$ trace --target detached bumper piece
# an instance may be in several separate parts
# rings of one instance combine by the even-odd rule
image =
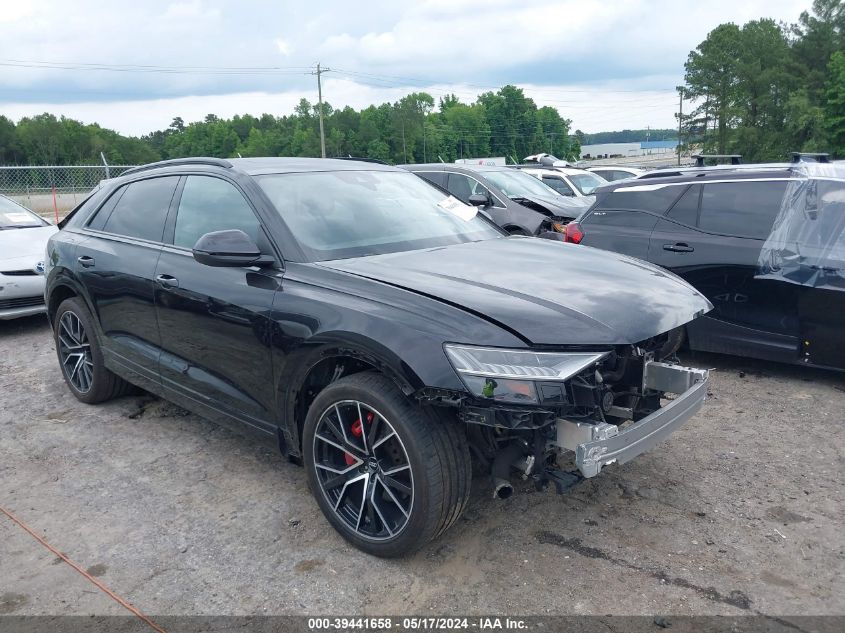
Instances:
[[[709,374],[707,370],[690,368],[651,361],[645,364],[642,389],[677,394],[676,398],[655,412],[623,429],[607,424],[589,425],[558,419],[558,445],[576,452],[575,464],[586,479],[598,475],[603,467],[613,463],[623,464],[655,446],[684,424],[699,411],[706,397]]]

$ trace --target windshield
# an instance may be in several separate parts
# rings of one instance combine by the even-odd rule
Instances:
[[[8,198],[0,196],[0,230],[39,227],[44,226],[48,224],[36,215]]]
[[[520,171],[508,169],[500,171],[487,171],[479,172],[482,176],[491,182],[510,198],[530,198],[536,196],[557,198],[560,194],[549,187],[536,178]]]
[[[584,195],[589,195],[593,193],[596,188],[608,183],[608,181],[596,174],[589,172],[585,172],[581,174],[569,174],[568,177],[578,190]]]
[[[463,204],[410,173],[386,171],[350,171],[275,174],[255,177],[258,183],[270,199],[311,261],[321,261],[436,247],[503,237],[502,232],[478,214],[476,208]]]

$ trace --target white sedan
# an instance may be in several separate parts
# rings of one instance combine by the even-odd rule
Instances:
[[[59,229],[32,212],[4,196],[0,196],[0,320],[6,320],[45,312],[44,295],[44,260],[47,240]]]

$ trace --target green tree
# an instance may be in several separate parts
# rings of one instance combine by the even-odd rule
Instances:
[[[828,67],[828,79],[826,83],[825,95],[826,99],[824,108],[827,130],[830,136],[831,150],[841,156],[845,156],[845,53],[837,50],[831,57]]]
[[[715,140],[705,139],[705,149],[715,149],[721,154],[727,153],[729,140],[728,134],[729,128],[736,120],[737,86],[737,79],[741,45],[741,31],[735,24],[730,23],[717,26],[698,47],[690,53],[685,66],[685,94],[690,98],[699,100],[700,104],[690,116],[703,119],[705,128],[711,119],[715,120],[717,131]]]

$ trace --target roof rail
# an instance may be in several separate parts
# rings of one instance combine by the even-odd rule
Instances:
[[[742,161],[742,155],[738,154],[700,154],[691,156],[696,160],[695,167],[705,167],[705,159],[724,160],[730,160],[730,165],[739,165]]]
[[[375,158],[363,157],[356,157],[349,155],[345,157],[341,156],[335,157],[331,157],[335,159],[363,162],[365,162],[385,165],[389,166],[389,163],[383,160]]]
[[[131,168],[123,172],[120,176],[131,174],[163,167],[185,165],[204,165],[221,167],[226,168],[232,168],[233,166],[231,162],[225,159],[209,157],[189,157],[187,158],[179,158],[159,161]]]
[[[830,162],[828,153],[791,152],[791,162],[794,163],[809,162],[826,163]]]

